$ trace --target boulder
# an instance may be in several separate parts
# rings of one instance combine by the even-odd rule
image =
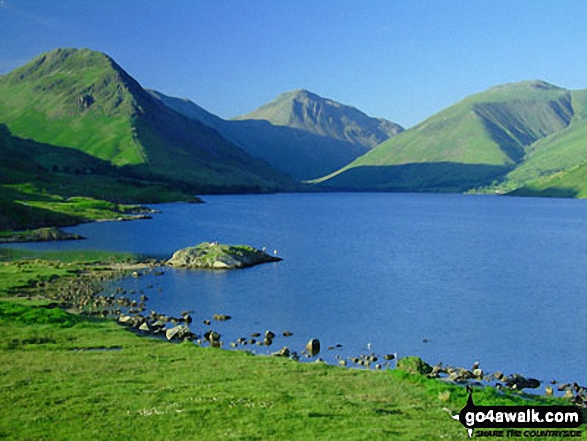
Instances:
[[[526,378],[521,375],[517,374],[513,374],[510,378],[504,378],[504,381],[507,387],[518,390],[526,389],[526,388],[530,389],[534,389],[540,387],[540,381],[536,379],[530,378]]]
[[[310,356],[314,356],[318,354],[320,351],[320,341],[317,339],[312,339],[307,343],[306,348],[307,351]]]
[[[212,331],[208,331],[204,334],[204,338],[210,342],[211,343],[219,342],[221,337],[221,336],[218,332],[214,331],[210,330]]]
[[[166,263],[171,266],[190,269],[208,269],[217,270],[238,269],[252,266],[263,263],[274,262],[283,260],[275,256],[271,256],[263,251],[257,249],[246,245],[227,245],[215,243],[204,242],[196,246],[182,249],[175,252],[172,257]]]
[[[414,356],[408,356],[398,360],[396,365],[397,369],[407,372],[411,374],[422,375],[429,375],[432,371],[432,367],[421,359],[420,357]]]
[[[165,333],[167,340],[180,339],[181,339],[185,336],[187,332],[189,332],[187,327],[183,325],[178,325],[168,329],[167,329]]]
[[[287,347],[283,347],[283,348],[276,352],[272,353],[273,356],[284,357],[289,357],[290,353],[290,351]]]

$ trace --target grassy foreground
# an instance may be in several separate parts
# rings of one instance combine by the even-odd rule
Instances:
[[[170,439],[175,438],[212,440],[225,439],[467,439],[466,430],[448,416],[461,410],[466,401],[465,389],[396,370],[379,372],[350,369],[313,363],[301,363],[279,358],[255,356],[242,352],[200,347],[190,343],[172,344],[159,340],[140,337],[123,329],[112,321],[74,315],[53,306],[38,295],[46,284],[63,277],[77,277],[80,273],[103,267],[94,261],[106,259],[103,255],[52,255],[50,259],[24,259],[24,255],[3,253],[0,264],[0,438],[53,440],[72,439]],[[560,400],[530,399],[515,395],[502,395],[488,388],[475,391],[475,404],[545,404]]]

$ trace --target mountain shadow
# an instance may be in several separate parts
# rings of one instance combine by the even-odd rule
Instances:
[[[434,163],[415,163],[399,165],[381,166],[359,166],[347,169],[329,178],[328,180],[316,183],[316,187],[324,191],[379,191],[402,192],[463,192],[500,180],[512,169],[508,166],[479,164],[469,164],[446,162],[438,162]]]

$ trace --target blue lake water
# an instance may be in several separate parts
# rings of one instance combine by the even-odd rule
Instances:
[[[271,349],[255,348],[260,353],[286,346],[300,351],[311,336],[321,339],[324,359],[335,363],[334,357],[368,353],[367,344],[378,354],[418,355],[427,361],[469,367],[477,360],[485,370],[519,373],[541,379],[587,382],[585,339],[587,328],[587,202],[578,200],[427,194],[362,194],[291,194],[205,197],[206,204],[164,204],[153,207],[163,211],[151,220],[86,224],[68,229],[89,238],[85,241],[22,245],[27,248],[42,249],[82,248],[137,252],[168,258],[175,250],[205,241],[249,245],[277,250],[284,261],[231,272],[166,270],[164,276],[127,280],[126,286],[148,291],[150,309],[177,315],[182,310],[195,310],[192,331],[199,333],[207,329],[200,321],[217,313],[230,314],[233,319],[212,326],[229,340],[270,329],[278,335],[286,329],[294,333],[292,338],[277,337]],[[341,344],[342,348],[329,351],[325,347]]]

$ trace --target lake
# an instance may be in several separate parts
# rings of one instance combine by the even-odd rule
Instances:
[[[433,365],[438,361],[468,368],[477,360],[485,370],[525,374],[539,379],[587,382],[585,339],[587,324],[587,203],[580,200],[499,197],[474,195],[341,193],[337,194],[285,194],[205,197],[206,204],[165,204],[152,206],[162,211],[151,220],[86,224],[66,229],[89,238],[85,241],[21,245],[30,249],[63,249],[82,248],[137,252],[167,258],[177,249],[207,241],[251,245],[277,251],[284,261],[233,272],[190,271],[165,269],[165,276],[126,280],[125,287],[147,290],[149,310],[178,315],[180,310],[195,310],[191,329],[199,334],[208,328],[200,322],[216,313],[232,315],[232,320],[211,325],[228,340],[269,329],[279,335],[271,349],[254,347],[257,352],[275,351],[285,345],[299,351],[312,336],[322,340],[322,358],[335,364],[335,355],[343,357],[371,352],[420,356]],[[280,337],[284,329],[295,333],[291,338]],[[338,344],[343,346],[330,351],[325,348]]]

